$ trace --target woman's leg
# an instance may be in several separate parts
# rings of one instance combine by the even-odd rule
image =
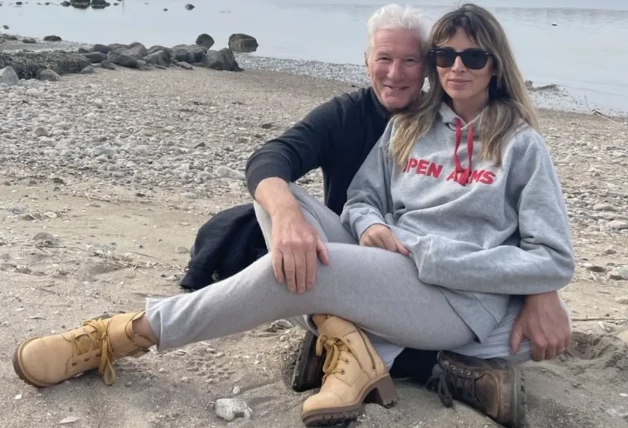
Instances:
[[[191,343],[246,331],[266,322],[308,314],[330,314],[349,320],[365,330],[394,343],[418,349],[437,350],[459,347],[473,340],[474,334],[452,308],[437,287],[420,283],[415,266],[410,258],[385,250],[346,244],[328,243],[330,263],[327,267],[319,264],[315,288],[301,295],[289,292],[285,286],[276,281],[272,269],[270,255],[266,255],[241,272],[225,280],[190,294],[183,294],[163,299],[148,299],[145,313],[159,341],[158,349],[176,348]]]

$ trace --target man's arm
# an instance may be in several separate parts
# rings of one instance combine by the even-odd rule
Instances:
[[[271,140],[253,153],[247,162],[246,171],[247,186],[252,196],[270,214],[272,225],[271,252],[275,276],[280,283],[286,282],[289,290],[302,293],[313,286],[315,279],[317,254],[323,264],[328,264],[326,249],[316,231],[305,218],[297,201],[289,188],[289,183],[295,181],[310,171],[322,166],[334,152],[334,143],[344,135],[344,118],[342,108],[337,98],[327,102],[316,108],[301,121],[278,137]]]

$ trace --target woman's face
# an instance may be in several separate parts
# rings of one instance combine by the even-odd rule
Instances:
[[[444,90],[455,103],[473,103],[486,102],[488,96],[489,84],[493,75],[493,61],[489,54],[481,49],[471,40],[463,29],[459,28],[455,35],[436,48],[436,58],[437,70],[440,82]],[[455,52],[462,53],[462,56],[455,56]]]

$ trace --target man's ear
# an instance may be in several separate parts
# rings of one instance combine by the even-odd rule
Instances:
[[[364,61],[366,69],[366,74],[370,76],[370,71],[368,61],[368,54],[365,50],[364,55]]]

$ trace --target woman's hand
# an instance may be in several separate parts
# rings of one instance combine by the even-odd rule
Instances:
[[[382,248],[393,252],[397,252],[403,255],[407,256],[409,252],[392,232],[389,228],[381,224],[375,224],[367,228],[360,238],[360,245],[365,246]]]

